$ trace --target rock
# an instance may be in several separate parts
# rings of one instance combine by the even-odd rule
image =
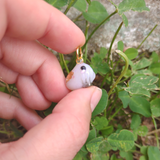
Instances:
[[[117,42],[121,40],[122,41],[123,41],[126,48],[134,47],[137,48],[142,41],[148,34],[153,28],[157,23],[158,25],[160,21],[160,1],[158,0],[145,0],[146,4],[146,6],[151,10],[148,12],[139,12],[129,11],[124,13],[127,17],[129,22],[127,28],[123,25],[113,45],[112,50],[115,50],[117,47]],[[88,44],[88,50],[90,51],[94,51],[101,47],[105,47],[109,49],[110,43],[116,31],[122,20],[118,14],[117,14],[112,17],[111,17],[109,22],[106,23],[98,29],[94,35],[93,35]],[[141,52],[146,50],[150,52],[155,51],[159,52],[160,50],[160,24],[156,28],[140,48],[139,51]],[[109,1],[105,0],[99,0],[105,7],[107,10],[110,15],[115,9],[114,7]],[[79,11],[74,8],[71,8],[67,15],[71,20],[75,19],[80,13]],[[75,23],[84,31],[85,29],[85,21],[79,21]],[[96,25],[92,24],[90,24],[89,33],[90,34],[93,29],[94,29]],[[114,4],[118,4],[121,2],[118,0],[113,0]]]

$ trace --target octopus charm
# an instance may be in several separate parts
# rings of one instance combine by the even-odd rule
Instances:
[[[95,74],[92,68],[87,64],[83,63],[78,63],[80,64],[76,64],[76,65],[73,69],[68,75],[66,78],[66,85],[68,89],[73,90],[86,87],[90,86],[93,81],[95,78]]]

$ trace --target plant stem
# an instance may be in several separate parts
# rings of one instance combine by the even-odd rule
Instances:
[[[82,13],[76,17],[73,21],[74,22],[76,22],[82,15]]]
[[[110,85],[114,84],[113,83],[113,79],[114,75],[113,70],[113,60],[111,60],[111,68],[110,66],[111,70],[111,81]]]
[[[160,132],[160,129],[155,130],[150,132],[148,132],[147,136],[155,133]]]
[[[62,69],[63,62],[62,58],[62,54],[61,53],[57,53],[59,54],[59,58],[61,67]]]
[[[65,16],[69,10],[72,6],[76,0],[71,0],[66,9],[64,12]]]
[[[160,93],[160,91],[157,92],[159,93],[157,93],[151,97],[149,101],[151,101],[155,99]]]
[[[119,32],[123,24],[123,23],[122,21],[118,28],[112,40],[109,48],[108,55],[107,63],[109,63],[110,56],[111,52],[112,46],[117,36],[117,35]],[[111,86],[113,83],[113,79],[114,75],[113,70],[113,62],[111,59],[111,68],[110,66],[111,70]],[[104,79],[103,81],[104,83],[106,79]],[[107,78],[107,76],[104,77]]]
[[[8,92],[11,93],[11,91],[9,86],[5,81],[4,82],[0,76],[0,82],[3,82],[4,83],[6,88],[7,88]]]
[[[91,0],[86,0],[89,5],[91,4]]]
[[[141,154],[141,155],[143,154],[139,151],[133,150],[129,150],[129,152]]]
[[[112,46],[114,42],[116,37],[120,30],[123,24],[123,23],[122,21],[114,35],[114,36],[112,40],[109,48],[108,55],[107,63],[109,63],[111,52]]]
[[[86,25],[85,36],[86,40],[88,37],[88,33],[89,25],[88,21],[86,21]],[[86,45],[85,48],[84,61],[86,64],[87,57],[88,45]]]
[[[157,125],[155,120],[153,116],[152,117],[153,123],[156,130],[157,131]],[[159,147],[159,142],[157,133],[156,131],[155,133],[157,144],[158,149]]]
[[[107,73],[104,78],[101,84],[100,88],[102,88],[108,76],[108,73]]]
[[[107,0],[113,5],[114,5],[115,8],[117,8],[116,4],[114,4],[111,0]]]
[[[117,53],[123,57],[126,63],[125,62],[125,67],[121,74],[118,78],[115,83],[112,87],[108,93],[108,96],[110,96],[112,92],[112,91],[116,86],[119,82],[126,72],[127,71],[129,62],[127,57],[122,51],[118,50],[116,50]]]
[[[135,143],[135,146],[141,149],[141,146]]]
[[[64,55],[60,53],[59,52],[60,60],[60,64],[62,64],[63,63],[66,70],[69,75],[69,71],[70,72],[66,63],[64,59]]]
[[[118,89],[116,87],[116,93],[117,93],[113,103],[107,114],[108,114],[108,117],[110,115],[115,106],[115,103],[117,103],[118,95]]]
[[[117,90],[119,91],[117,92],[124,91],[124,89],[119,89],[121,90]],[[115,93],[116,92],[118,91],[113,91],[111,94]]]
[[[123,83],[124,82],[128,79],[130,78],[130,77],[126,77],[126,78],[119,82],[119,83]],[[133,75],[132,73],[131,77],[132,76]]]
[[[141,46],[151,34],[158,25],[156,24],[152,30],[150,32],[144,39],[141,43],[137,48],[138,50]]]
[[[160,87],[160,74],[159,76],[158,84],[159,86],[157,87]]]
[[[8,134],[8,132],[4,131],[0,131],[0,133],[4,134]]]
[[[116,114],[124,107],[122,106],[118,108],[108,121],[109,123],[116,115]]]
[[[64,12],[65,16],[69,10],[72,6],[76,0],[71,0],[66,9]],[[61,61],[62,60],[64,65],[67,72],[68,74],[69,72],[69,70],[64,59],[64,55],[63,54],[59,54],[60,56]]]
[[[97,24],[97,28],[96,26],[95,28],[91,33],[86,41],[86,42],[83,47],[83,49],[84,49],[86,45],[91,38],[93,34],[97,31],[99,27],[105,23],[109,18],[118,12],[118,10],[116,10],[107,17],[98,25]]]

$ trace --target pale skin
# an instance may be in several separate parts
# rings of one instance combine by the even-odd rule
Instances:
[[[21,96],[22,100],[10,96],[4,93],[0,92],[0,117],[6,119],[17,119],[28,131],[22,138],[14,142],[0,144],[0,159],[3,160],[52,160],[71,160],[85,143],[89,132],[89,124],[91,116],[91,112],[98,103],[101,96],[101,91],[96,87],[91,87],[77,90],[71,92],[66,88],[64,76],[57,58],[50,52],[38,43],[40,42],[53,49],[61,53],[66,54],[75,51],[78,46],[82,46],[85,42],[85,37],[79,28],[63,14],[59,11],[41,0],[0,0],[0,75],[5,82],[9,84],[15,83]],[[34,110],[43,110],[49,107],[52,102],[59,102],[51,114],[44,119],[38,116]]]

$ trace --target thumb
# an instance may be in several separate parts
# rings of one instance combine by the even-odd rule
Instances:
[[[45,160],[43,159],[50,160],[69,160],[73,159],[76,154],[84,144],[87,138],[89,131],[89,124],[91,116],[91,112],[95,107],[99,101],[102,93],[101,90],[96,87],[88,87],[90,88],[85,88],[73,91],[66,96],[65,98],[60,101],[54,109],[52,114],[48,116],[41,122],[26,133],[25,136],[16,142],[13,142],[10,146],[10,150],[14,155],[18,159],[29,160],[27,159],[34,160],[32,159]]]

